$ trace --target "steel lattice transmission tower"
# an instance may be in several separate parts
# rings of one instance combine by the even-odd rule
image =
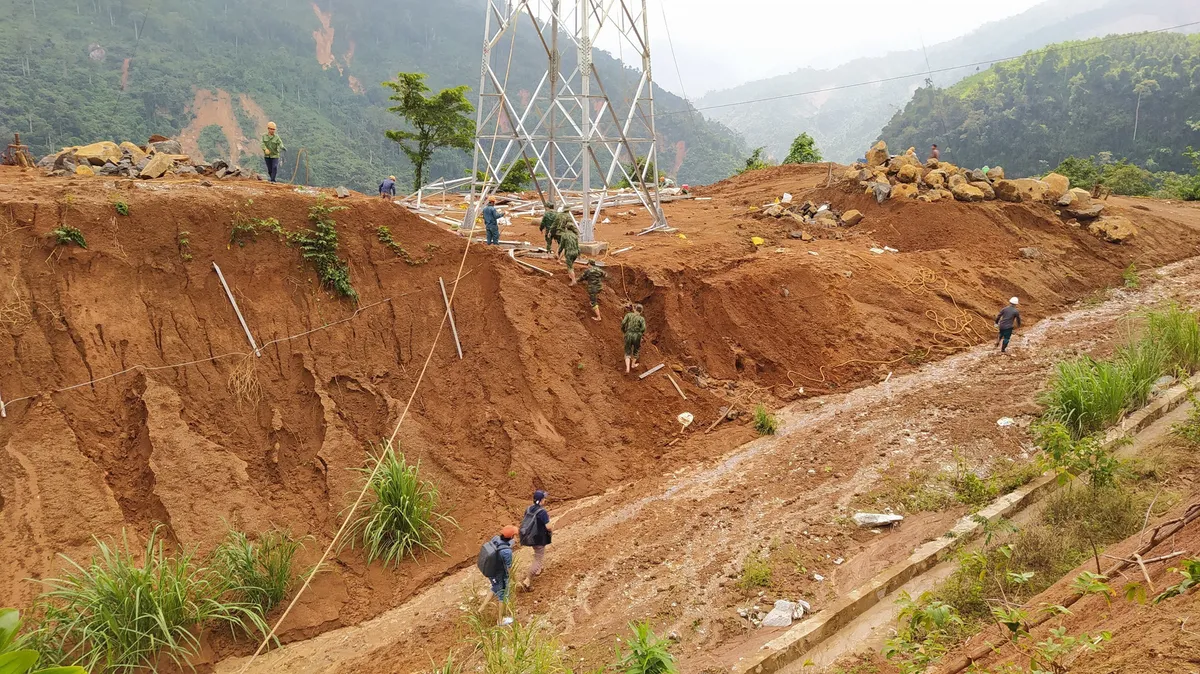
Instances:
[[[487,0],[474,161],[474,177],[467,223],[474,223],[475,214],[519,159],[536,165],[535,186],[544,200],[567,207],[578,217],[582,242],[594,241],[596,214],[607,205],[637,201],[652,215],[652,228],[667,228],[660,202],[647,0]],[[637,84],[631,89],[602,79],[592,60],[596,41],[625,53],[628,47],[641,60]],[[547,64],[537,83],[509,81],[514,57],[524,42],[526,51],[531,43]],[[632,194],[615,195],[611,192],[623,181],[633,187]],[[518,31],[528,31],[530,40],[518,41]]]

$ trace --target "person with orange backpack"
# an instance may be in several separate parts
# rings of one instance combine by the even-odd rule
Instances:
[[[519,531],[521,545],[531,547],[533,551],[533,561],[522,583],[522,587],[527,591],[531,591],[533,578],[541,573],[544,561],[545,547],[551,543],[553,527],[550,523],[550,516],[544,506],[546,492],[539,489],[533,493],[533,504],[528,507],[523,518]]]

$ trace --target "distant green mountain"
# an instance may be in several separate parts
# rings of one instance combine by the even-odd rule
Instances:
[[[1200,146],[1200,36],[1160,33],[1059,44],[1048,50],[994,66],[947,89],[925,88],[918,90],[904,110],[893,117],[880,136],[892,147],[942,145],[942,157],[964,166],[1002,165],[1010,175],[1034,175],[1053,169],[1068,155],[1084,157],[1105,152],[1151,170],[1190,171],[1193,162],[1182,153],[1188,145]]]
[[[277,122],[289,151],[280,175],[291,179],[301,147],[307,151],[312,183],[373,189],[379,178],[393,172],[405,182],[411,171],[397,147],[382,132],[399,124],[379,83],[401,71],[426,72],[432,87],[478,86],[484,10],[479,0],[321,0],[315,3],[298,0],[34,0],[0,5],[0,139],[19,131],[38,157],[61,147],[105,139],[144,142],[152,133],[180,137],[189,152],[231,157],[261,171],[258,140],[268,119]],[[737,134],[696,114],[664,114],[659,121],[661,167],[690,182],[702,183],[726,178],[745,152]],[[536,34],[530,29],[520,34],[511,76],[531,89],[541,74]],[[606,54],[599,54],[596,66],[615,92],[627,92],[636,84],[637,75]],[[436,158],[433,176],[462,177],[470,159],[465,154],[448,152]],[[655,101],[662,114],[687,111],[685,101],[658,88]],[[301,163],[296,179],[303,182],[306,168]]]
[[[805,69],[705,95],[696,103],[705,113],[743,135],[751,147],[765,146],[776,159],[783,159],[792,140],[801,132],[811,133],[826,158],[846,163],[862,156],[890,118],[902,109],[928,76],[936,86],[947,87],[988,67],[967,65],[1012,56],[1055,43],[1121,33],[1160,29],[1200,20],[1200,2],[1189,0],[1046,0],[1021,14],[988,24],[967,35],[939,43],[927,33],[928,50],[916,49],[874,58],[858,58],[830,70]],[[847,52],[872,39],[870,34],[848,35]],[[937,9],[931,6],[917,11],[970,11],[962,7]],[[782,95],[826,89],[830,90],[803,96],[778,98]],[[742,100],[773,99],[758,103],[741,104]],[[866,82],[871,84],[842,89],[833,88]],[[1200,31],[1200,26],[1190,26],[1186,31]]]

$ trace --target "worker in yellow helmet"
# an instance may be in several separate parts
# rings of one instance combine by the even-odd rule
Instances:
[[[379,193],[380,197],[385,199],[390,196],[393,200],[396,196],[396,177],[391,175],[379,185]]]
[[[262,149],[270,181],[277,182],[277,176],[281,153],[286,150],[281,139],[276,132],[276,125],[273,121],[268,123],[266,135],[262,136]]]

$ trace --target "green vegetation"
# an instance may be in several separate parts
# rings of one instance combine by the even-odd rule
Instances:
[[[1191,445],[1200,446],[1200,405],[1193,393],[1189,397],[1189,403],[1191,407],[1187,421],[1175,425],[1172,430],[1173,434]]]
[[[1091,190],[1098,183],[1115,194],[1134,196],[1152,196],[1163,198],[1185,200],[1200,200],[1200,156],[1189,148],[1181,154],[1192,161],[1194,175],[1182,174],[1172,171],[1150,171],[1125,161],[1112,162],[1110,152],[1102,152],[1096,156],[1085,158],[1067,157],[1054,171],[1070,178],[1072,186]]]
[[[216,569],[201,565],[191,553],[168,554],[157,527],[149,537],[143,554],[135,556],[124,539],[119,546],[96,540],[100,553],[84,565],[67,558],[68,572],[62,577],[45,581],[50,588],[41,598],[39,627],[29,638],[51,662],[78,665],[92,672],[133,672],[145,667],[154,668],[164,657],[181,667],[200,650],[200,630],[206,626],[225,625],[232,629],[269,631],[256,606],[235,597],[243,589]]]
[[[128,203],[122,200],[118,199],[113,202],[114,208],[117,213],[122,216],[130,216],[130,208]]]
[[[1200,144],[1200,131],[1191,123],[1200,104],[1200,36],[1156,32],[1113,40],[1098,39],[1065,43],[998,64],[945,90],[929,86],[917,90],[903,111],[896,114],[880,134],[889,146],[925,148],[936,142],[942,147],[942,157],[962,166],[1004,166],[1009,176],[1042,175],[1064,158],[1083,153],[1122,158],[1116,165],[1068,168],[1069,172],[1083,179],[1076,185],[1089,188],[1100,177],[1115,193],[1146,194],[1168,182],[1166,173],[1155,183],[1147,178],[1151,171],[1196,172],[1184,147]],[[1186,180],[1200,186],[1200,175]]]
[[[956,504],[977,508],[1028,483],[1043,471],[1037,462],[1009,462],[990,467],[987,477],[980,477],[978,469],[971,467],[964,459],[958,458],[954,472],[940,471],[912,470],[899,477],[888,476],[885,471],[885,481],[882,487],[866,495],[863,503],[875,508],[890,507],[903,514],[931,511],[940,511]]]
[[[256,606],[261,616],[265,616],[282,601],[298,576],[292,571],[295,554],[303,548],[303,541],[294,539],[288,531],[270,530],[260,535],[257,541],[251,541],[244,532],[230,531],[226,539],[214,552],[215,564],[237,588],[232,594],[240,602]]]
[[[72,226],[64,224],[50,231],[50,235],[54,238],[56,246],[64,246],[74,244],[85,250],[87,247],[85,238],[81,230]]]
[[[883,653],[889,660],[896,660],[902,674],[915,674],[921,672],[947,652],[955,634],[962,629],[964,623],[953,607],[924,594],[919,601],[913,600],[907,592],[903,592],[896,603],[902,608],[897,619],[896,636],[886,642]]]
[[[398,104],[388,109],[407,121],[414,131],[400,130],[389,130],[385,132],[386,137],[396,142],[414,167],[413,190],[422,186],[426,168],[436,151],[443,148],[472,151],[476,124],[469,116],[475,110],[466,97],[467,85],[445,89],[432,96],[425,96],[431,90],[425,83],[426,75],[422,73],[401,73],[397,75],[396,80],[382,83],[394,92],[389,98]]]
[[[549,636],[547,625],[536,619],[523,623],[515,622],[507,626],[497,626],[485,625],[479,618],[473,618],[471,622],[475,633],[476,654],[481,661],[477,671],[487,674],[571,674],[568,657],[556,640]]]
[[[309,218],[315,228],[289,233],[288,238],[299,246],[303,258],[313,264],[321,281],[322,286],[354,301],[358,302],[358,294],[351,284],[348,263],[337,255],[338,243],[336,223],[329,215],[343,207],[329,207],[323,198],[309,208]]]
[[[618,669],[621,674],[676,674],[678,670],[673,656],[669,651],[669,641],[665,639],[658,639],[654,634],[648,621],[630,624],[629,626],[634,638],[627,640],[623,649]]]
[[[765,150],[765,146],[761,146],[754,149],[749,157],[745,161],[743,167],[737,170],[737,174],[741,174],[752,171],[759,170],[770,167],[771,165],[764,156]]]
[[[190,250],[190,232],[185,230],[179,232],[177,236],[177,245],[182,260],[186,262],[191,261],[193,257]]]
[[[210,124],[202,129],[196,141],[205,161],[210,163],[218,159],[229,160],[231,156],[229,144],[222,127],[216,124]],[[256,137],[251,132],[248,137]],[[237,109],[241,109],[241,105],[236,105]]]
[[[7,674],[88,674],[82,667],[57,667],[33,670],[41,658],[41,654],[35,649],[27,648],[23,641],[17,638],[21,625],[19,613],[16,609],[0,609],[0,673]]]
[[[1127,289],[1136,289],[1140,287],[1140,277],[1135,263],[1131,263],[1122,273],[1124,285]]]
[[[1183,576],[1183,580],[1177,584],[1166,588],[1164,592],[1155,597],[1154,602],[1160,603],[1166,600],[1186,594],[1196,587],[1200,587],[1200,558],[1184,559],[1181,568],[1174,568],[1170,570]]]
[[[263,232],[268,232],[287,239],[287,233],[276,218],[259,219],[255,218],[246,218],[239,212],[234,215],[234,220],[229,241],[231,245],[235,244],[242,248],[249,242],[257,241],[257,236]]]
[[[454,520],[439,511],[439,494],[436,485],[421,478],[418,465],[409,465],[402,454],[397,454],[390,444],[385,444],[380,453],[371,457],[371,466],[356,469],[369,479],[376,463],[381,464],[368,485],[371,500],[364,508],[364,513],[353,522],[351,534],[345,539],[352,548],[356,539],[360,540],[366,552],[368,562],[383,560],[385,565],[398,565],[407,555],[416,558],[416,551],[441,552],[444,539],[439,527],[443,523],[454,525]]]
[[[748,590],[752,588],[769,586],[772,578],[772,568],[769,559],[759,552],[753,552],[745,558],[738,584],[743,589]]]
[[[507,176],[497,187],[498,192],[518,192],[523,190],[534,181],[534,177],[544,177],[543,174],[535,174],[536,160],[531,157],[518,159],[506,167]]]
[[[755,409],[754,414],[754,426],[756,431],[761,435],[773,435],[777,432],[778,426],[778,421],[775,415],[769,412],[763,404],[758,404]]]
[[[782,164],[790,164],[813,163],[824,161],[820,151],[816,146],[815,140],[806,132],[803,132],[793,141],[789,153]]]
[[[377,236],[381,243],[385,244],[393,253],[400,257],[410,266],[418,266],[429,262],[433,256],[433,251],[437,250],[440,246],[430,243],[425,244],[426,254],[422,259],[415,259],[402,247],[393,239],[389,228],[385,226],[381,226],[377,228]]]

